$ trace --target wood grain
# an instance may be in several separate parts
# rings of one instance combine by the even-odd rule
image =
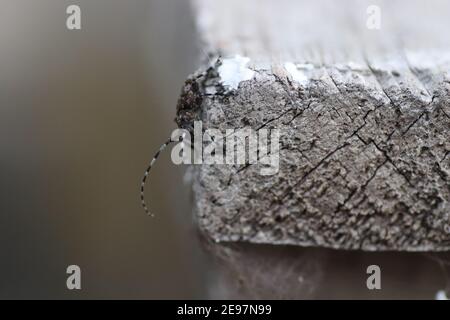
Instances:
[[[191,129],[193,121],[202,120],[205,127],[219,129],[251,127],[281,130],[280,172],[273,176],[260,176],[258,166],[201,165],[192,167],[196,215],[200,229],[216,242],[244,242],[370,250],[445,251],[450,249],[450,98],[450,38],[446,33],[450,28],[450,3],[446,1],[271,1],[267,0],[227,1],[196,0],[193,5],[199,32],[199,38],[206,66],[187,80],[178,107],[177,122],[180,127]],[[236,90],[225,87],[219,69],[224,61],[237,55],[250,58],[248,67],[256,73],[252,79],[241,82]],[[366,25],[368,5],[377,4],[381,10],[381,30],[369,30]],[[294,65],[295,73],[287,67]]]

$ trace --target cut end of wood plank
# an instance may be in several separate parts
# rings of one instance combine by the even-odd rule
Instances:
[[[205,129],[217,129],[223,133],[228,129],[280,129],[279,170],[275,175],[260,175],[261,164],[227,165],[196,165],[192,167],[197,220],[202,231],[216,242],[229,241],[367,250],[436,251],[450,250],[450,54],[442,48],[437,50],[390,47],[386,50],[370,49],[366,46],[356,49],[345,41],[350,53],[346,59],[323,59],[314,54],[309,58],[297,53],[286,59],[273,59],[271,54],[297,44],[269,36],[272,29],[254,27],[246,22],[250,34],[241,41],[218,20],[201,32],[209,48],[224,55],[216,64],[198,72],[188,79],[179,102],[176,122],[181,127],[193,131],[194,121],[201,120]],[[203,1],[199,1],[202,13],[217,18],[219,5],[208,5]],[[351,28],[341,21],[331,21],[348,34]],[[308,40],[298,41],[298,49],[308,50]],[[296,1],[281,1],[286,6],[298,6]],[[273,2],[263,1],[262,7],[272,8]],[[292,15],[288,15],[282,26],[291,23]],[[276,22],[269,17],[266,24],[273,27]],[[220,38],[212,40],[212,29]],[[252,18],[255,25],[262,16]],[[244,11],[235,7],[237,16]],[[379,42],[371,48],[384,47]],[[249,51],[249,59],[244,58]]]

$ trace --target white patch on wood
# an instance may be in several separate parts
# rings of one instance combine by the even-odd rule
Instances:
[[[311,64],[300,64],[296,65],[296,64],[289,62],[284,63],[284,67],[294,81],[304,86],[308,84],[308,78],[305,74],[303,70],[311,70],[315,67]]]
[[[355,71],[364,71],[366,69],[365,66],[362,65],[354,62],[353,61],[349,61],[347,65],[350,70]]]
[[[246,67],[250,60],[250,58],[239,56],[241,55],[236,55],[234,58],[224,59],[218,69],[219,75],[221,79],[222,84],[226,87],[233,89],[237,89],[240,83],[243,81],[251,80],[256,72]]]

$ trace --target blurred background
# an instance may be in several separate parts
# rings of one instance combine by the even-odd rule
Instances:
[[[140,180],[147,164],[175,126],[174,122],[176,103],[184,79],[198,67],[196,49],[192,40],[194,30],[188,2],[181,0],[38,0],[0,0],[0,298],[198,298],[204,295],[205,266],[192,225],[192,215],[188,205],[189,189],[183,185],[182,169],[171,164],[170,153],[162,155],[147,187],[147,200],[156,217],[148,218],[140,206],[139,194]],[[82,273],[82,290],[69,291],[66,287],[66,267],[72,264],[80,265]],[[82,29],[71,31],[66,28],[66,8],[72,4],[81,6]]]

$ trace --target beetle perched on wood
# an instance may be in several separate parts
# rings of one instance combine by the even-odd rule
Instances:
[[[180,129],[184,129],[193,134],[194,130],[194,122],[201,119],[201,106],[203,99],[203,95],[200,90],[201,82],[200,83],[201,74],[196,74],[191,76],[186,80],[177,104],[177,114],[175,121]],[[169,137],[160,147],[150,162],[145,171],[140,186],[140,196],[141,204],[146,214],[153,217],[155,215],[149,210],[145,200],[145,186],[149,175],[160,154],[170,145],[175,142]],[[180,136],[180,142],[183,140]]]
[[[195,120],[202,120],[205,128],[263,128],[278,129],[282,132],[279,173],[269,177],[259,175],[257,166],[251,165],[241,168],[220,165],[198,166],[192,169],[192,180],[196,221],[203,235],[213,243],[228,245],[263,245],[330,248],[338,250],[440,252],[450,249],[450,40],[442,31],[448,29],[450,20],[445,14],[450,8],[448,4],[432,2],[440,10],[426,11],[418,2],[396,1],[380,1],[382,22],[375,28],[368,28],[365,19],[369,1],[351,1],[345,4],[325,0],[309,1],[230,0],[226,2],[201,0],[193,0],[194,15],[198,23],[199,43],[215,55],[224,57],[216,65],[206,67],[187,80],[178,105],[176,121],[179,127],[192,132]],[[229,80],[221,70],[222,62],[233,57],[241,57],[232,65],[236,72]],[[427,13],[426,24],[417,25],[415,17]],[[407,8],[404,19],[396,19],[395,14]]]

